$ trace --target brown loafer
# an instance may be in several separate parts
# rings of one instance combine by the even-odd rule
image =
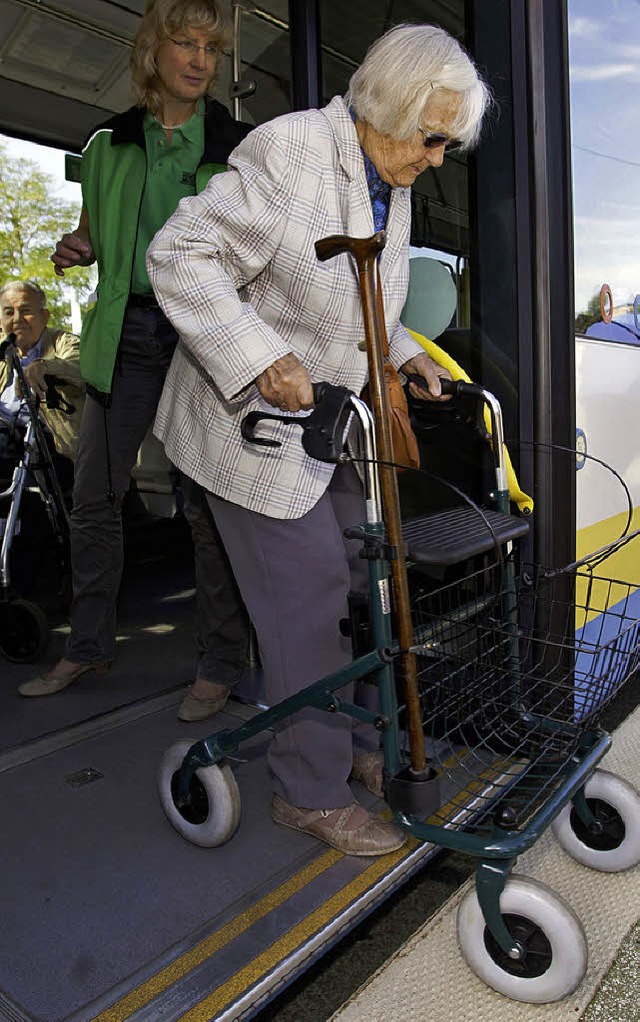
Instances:
[[[55,674],[63,661],[59,661],[46,676],[42,676],[23,683],[18,688],[18,692],[24,697],[35,697],[52,695],[68,687],[83,675],[94,670],[98,676],[104,674],[109,670],[110,665],[108,661],[86,664],[76,664],[71,671]]]
[[[221,711],[226,704],[230,693],[230,687],[225,687],[215,698],[201,698],[194,695],[190,689],[184,698],[178,710],[178,719],[187,722],[193,722],[205,719]]]
[[[380,798],[384,797],[382,781],[383,777],[383,765],[384,761],[382,751],[373,751],[354,753],[351,777],[362,784],[370,792]]]
[[[394,825],[372,815],[356,802],[344,807],[333,809],[310,809],[292,806],[274,793],[271,805],[271,816],[276,823],[313,836],[348,855],[363,856],[380,856],[399,849],[406,842],[406,836]]]

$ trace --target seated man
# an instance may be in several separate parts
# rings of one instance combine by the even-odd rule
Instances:
[[[0,322],[4,336],[14,332],[26,380],[33,392],[41,401],[40,410],[45,423],[51,433],[57,454],[56,467],[59,471],[62,489],[70,487],[72,475],[72,462],[75,458],[79,424],[84,398],[85,386],[81,376],[79,364],[79,338],[73,334],[48,328],[49,313],[45,294],[35,282],[18,280],[9,282],[0,289]],[[23,432],[28,416],[18,380],[13,377],[9,360],[0,362],[0,430],[4,435],[6,457],[17,434]],[[61,407],[49,408],[46,403],[47,376],[56,378],[56,389],[61,398]]]

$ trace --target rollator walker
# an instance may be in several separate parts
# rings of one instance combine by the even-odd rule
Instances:
[[[640,795],[622,779],[596,768],[612,741],[598,726],[598,715],[640,663],[640,624],[627,607],[633,586],[593,574],[599,562],[618,545],[636,539],[636,532],[574,564],[551,570],[518,562],[518,544],[529,532],[526,520],[511,515],[501,409],[498,400],[480,385],[443,380],[443,392],[470,395],[488,407],[492,423],[490,445],[496,474],[492,508],[480,508],[472,502],[405,521],[401,521],[374,270],[385,239],[381,232],[369,239],[327,238],[315,245],[320,260],[347,252],[356,260],[362,292],[373,412],[354,393],[323,383],[314,385],[315,407],[311,415],[284,420],[302,429],[302,443],[309,456],[336,463],[350,459],[344,448],[345,431],[355,421],[360,436],[367,519],[345,533],[361,540],[369,571],[370,648],[348,665],[232,730],[223,730],[195,743],[179,741],[166,752],[159,773],[159,795],[168,820],[186,840],[210,848],[230,840],[240,822],[241,796],[228,758],[246,741],[309,706],[368,722],[379,731],[384,759],[384,799],[398,826],[419,840],[477,856],[476,883],[459,908],[458,933],[461,952],[472,970],[490,986],[509,997],[530,1002],[558,1001],[578,987],[587,969],[587,940],[574,910],[544,884],[511,872],[516,859],[551,825],[564,850],[587,866],[612,872],[640,862]],[[367,679],[377,683],[379,703],[375,712],[344,701],[338,693],[347,683]],[[242,423],[246,441],[271,443],[254,433],[260,420],[282,417],[253,412]]]
[[[47,616],[36,603],[20,598],[12,582],[11,551],[21,526],[21,513],[25,492],[31,489],[36,491],[45,509],[54,541],[58,575],[61,587],[69,576],[69,543],[70,523],[68,511],[38,411],[39,400],[33,397],[25,378],[16,343],[16,337],[12,332],[0,345],[0,360],[9,360],[12,372],[19,381],[28,412],[28,420],[19,459],[13,470],[9,484],[0,494],[0,651],[10,662],[29,663],[38,660],[47,645],[50,630]],[[56,389],[56,377],[47,377],[47,406],[65,408],[66,402]]]

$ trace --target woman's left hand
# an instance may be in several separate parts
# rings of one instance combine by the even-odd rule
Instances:
[[[400,367],[400,371],[406,375],[417,375],[423,377],[428,387],[428,391],[412,382],[409,383],[409,390],[412,396],[422,401],[445,401],[450,400],[450,395],[441,395],[440,378],[451,379],[450,373],[443,367],[434,362],[426,352],[421,352],[410,359]]]

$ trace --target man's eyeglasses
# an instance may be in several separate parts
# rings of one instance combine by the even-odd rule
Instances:
[[[210,59],[216,57],[218,50],[214,45],[201,46],[194,42],[187,40],[177,40],[170,37],[166,38],[191,57],[197,56],[200,50],[204,50],[205,58]]]
[[[433,149],[444,145],[445,152],[452,152],[462,148],[463,142],[458,139],[453,139],[441,133],[429,132],[425,131],[419,124],[417,127],[422,136],[424,147],[427,149]]]

